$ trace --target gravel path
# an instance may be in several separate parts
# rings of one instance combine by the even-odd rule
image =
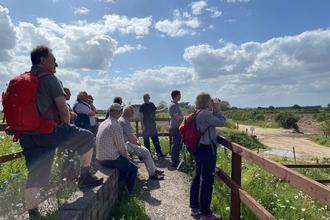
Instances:
[[[147,218],[152,220],[159,219],[165,220],[182,219],[197,219],[190,215],[189,200],[189,193],[191,177],[190,177],[185,173],[181,171],[171,167],[171,160],[169,155],[164,158],[154,158],[155,163],[158,168],[165,171],[165,179],[160,181],[152,180],[148,180],[148,174],[145,167],[143,163],[138,163],[139,169],[139,175],[141,180],[141,185],[137,186],[141,189],[141,195],[140,200],[144,203],[146,212],[149,218]]]

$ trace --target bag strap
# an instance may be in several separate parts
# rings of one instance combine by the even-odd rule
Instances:
[[[211,146],[213,155],[215,155],[214,145],[212,144],[214,144],[211,138],[210,131],[209,127],[206,129],[208,130],[208,134],[210,141]]]

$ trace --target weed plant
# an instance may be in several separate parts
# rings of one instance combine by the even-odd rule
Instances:
[[[330,136],[328,136],[330,135],[326,136],[323,134],[319,134],[314,136],[311,138],[311,142],[312,141],[318,144],[323,146],[330,147]]]

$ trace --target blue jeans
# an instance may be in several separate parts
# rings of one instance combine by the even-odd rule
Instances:
[[[214,177],[216,162],[216,155],[213,154],[212,147],[211,145],[206,145],[200,144],[198,150],[193,154],[195,161],[195,170],[190,190],[190,208],[195,208],[199,207],[200,209],[201,215],[207,215],[212,214],[210,207],[212,196]],[[216,153],[216,145],[215,148]]]
[[[147,124],[149,125],[145,125],[145,130],[143,131],[143,135],[144,145],[150,152],[150,144],[149,137],[151,137],[152,141],[156,151],[157,155],[159,155],[163,154],[161,148],[159,141],[158,136],[156,125],[157,124]]]
[[[110,168],[118,168],[120,172],[119,182],[123,181],[124,182],[125,182],[129,194],[131,194],[133,190],[134,184],[137,174],[138,167],[135,164],[125,157],[121,156],[120,156],[115,160],[107,160],[99,161],[100,164],[105,167]]]
[[[182,148],[182,139],[180,134],[179,133],[178,129],[170,129],[170,133],[171,133],[173,139],[173,143],[171,148],[171,152],[172,166],[177,167],[180,161],[179,154],[180,156],[180,151]]]

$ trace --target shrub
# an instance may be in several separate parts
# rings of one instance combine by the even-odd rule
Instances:
[[[283,111],[278,113],[275,116],[275,122],[279,124],[282,128],[289,129],[293,128],[294,129],[299,132],[299,128],[297,124],[298,120],[299,122],[299,117],[293,114],[295,113],[292,112]]]

